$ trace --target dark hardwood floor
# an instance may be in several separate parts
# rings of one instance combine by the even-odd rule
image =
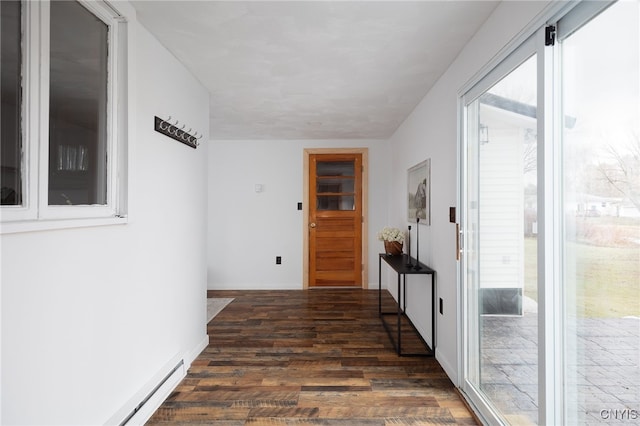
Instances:
[[[234,301],[208,324],[210,344],[191,366],[187,376],[149,421],[148,425],[406,425],[477,424],[456,392],[455,388],[434,358],[398,357],[378,316],[378,291],[321,289],[305,291],[209,291],[208,297],[235,297]],[[403,348],[416,351],[422,348],[420,341],[408,332],[403,334]],[[390,293],[384,292],[383,303],[386,310],[396,309]]]

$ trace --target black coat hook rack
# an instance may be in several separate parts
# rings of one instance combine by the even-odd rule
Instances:
[[[185,131],[186,124],[178,128],[179,122],[177,119],[173,125],[171,122],[171,117],[165,120],[155,116],[154,119],[154,129],[158,132],[190,147],[196,149],[199,144],[199,141],[203,135],[198,136],[198,132],[191,134],[192,129]]]

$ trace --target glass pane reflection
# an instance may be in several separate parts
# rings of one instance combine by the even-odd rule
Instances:
[[[107,88],[108,26],[76,1],[51,2],[50,104],[49,155],[49,205],[76,205],[107,204]]]
[[[355,166],[354,161],[322,161],[317,163],[316,170],[316,176],[355,176]]]
[[[354,179],[350,178],[346,178],[340,179],[330,178],[332,179],[317,179],[317,193],[353,193],[355,184]]]
[[[355,199],[353,195],[334,195],[326,196],[318,195],[317,198],[316,210],[333,211],[351,211],[355,209]]]
[[[22,205],[22,171],[21,104],[21,27],[21,6],[19,1],[1,1],[0,6],[1,25],[0,72],[2,76],[0,93],[2,117],[0,155],[1,175],[0,180],[1,190],[0,205]]]

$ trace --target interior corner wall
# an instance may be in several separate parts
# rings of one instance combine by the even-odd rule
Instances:
[[[153,131],[153,115],[166,116],[170,115],[208,136],[209,94],[195,78],[138,23],[127,4],[118,1],[116,7],[129,11],[129,135],[128,140],[129,224],[11,234],[1,236],[1,275],[2,425],[58,425],[119,424],[181,358],[188,365],[209,341],[206,332],[206,270],[207,144],[195,150]]]
[[[459,342],[462,326],[459,322],[460,292],[458,288],[458,266],[455,249],[455,224],[449,222],[449,207],[458,207],[458,181],[460,174],[458,167],[458,103],[459,91],[546,7],[547,2],[526,1],[522,2],[502,2],[426,96],[390,139],[392,164],[389,210],[389,222],[395,226],[408,226],[406,218],[407,169],[424,159],[431,158],[431,226],[420,225],[420,260],[437,271],[437,298],[443,298],[443,314],[437,313],[436,339],[437,343],[436,357],[454,383],[459,384]],[[431,342],[431,295],[429,286],[411,283],[418,278],[411,277],[408,281],[408,291],[412,295],[408,300],[407,312],[424,338]],[[412,254],[416,251],[415,240],[412,246]]]
[[[209,167],[208,288],[214,290],[233,289],[256,290],[290,289],[301,290],[303,285],[303,211],[297,209],[297,204],[303,201],[303,154],[305,148],[368,148],[368,175],[369,181],[368,204],[368,264],[369,288],[377,288],[377,254],[383,249],[375,234],[386,224],[389,173],[390,169],[388,142],[379,140],[216,140],[210,142]],[[276,265],[276,256],[282,256],[282,264]],[[262,185],[262,192],[256,192],[255,184]]]

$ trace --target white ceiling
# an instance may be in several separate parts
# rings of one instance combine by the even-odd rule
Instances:
[[[140,21],[209,89],[211,108],[211,139],[329,139],[388,138],[411,112],[497,5],[499,1],[256,1],[143,1],[133,1]]]

